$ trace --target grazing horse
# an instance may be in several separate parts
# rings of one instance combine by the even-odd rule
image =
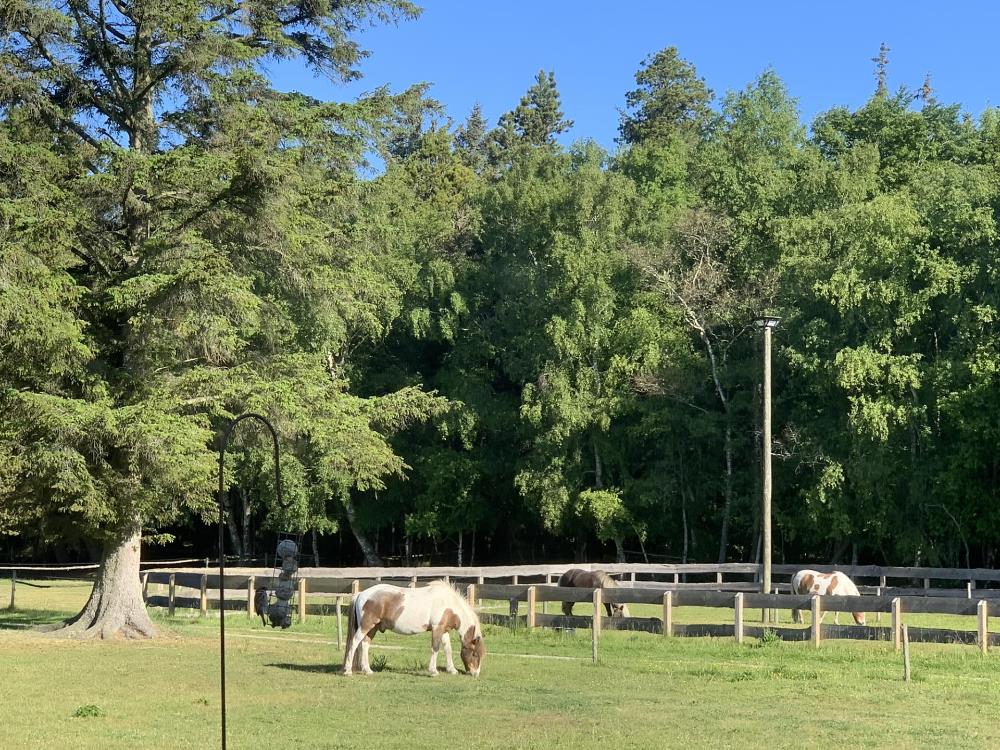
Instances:
[[[809,594],[847,596],[861,596],[857,587],[846,574],[836,571],[828,574],[806,569],[798,572],[793,576],[791,584],[792,594],[804,595]],[[854,612],[853,616],[856,623],[860,625],[865,625],[865,612]],[[801,610],[793,610],[793,620],[798,623],[802,622]],[[834,618],[835,624],[839,624],[839,611]],[[820,617],[821,623],[827,613],[823,612]]]
[[[559,587],[596,588],[618,588],[618,583],[604,571],[588,571],[581,569],[569,569],[560,576],[558,583]],[[604,603],[608,617],[631,617],[626,604],[616,604]],[[572,615],[574,602],[563,602],[562,609],[566,616]]]
[[[349,627],[343,669],[345,675],[351,675],[356,665],[365,674],[371,674],[368,652],[371,641],[376,634],[387,630],[406,635],[430,632],[432,649],[428,672],[432,677],[437,675],[437,659],[440,646],[444,646],[448,674],[458,673],[453,661],[449,630],[457,630],[461,641],[460,655],[467,672],[473,676],[479,675],[485,651],[479,618],[465,599],[451,586],[443,581],[435,581],[424,587],[416,588],[403,588],[380,583],[357,594],[349,613]]]

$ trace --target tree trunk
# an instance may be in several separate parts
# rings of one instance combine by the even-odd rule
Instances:
[[[732,429],[727,405],[726,410],[726,421],[724,447],[726,469],[724,491],[724,502],[720,534],[720,542],[718,564],[726,563],[728,542],[728,529],[731,511],[733,491],[733,462]]]
[[[242,556],[241,561],[245,562],[253,557],[253,553],[251,547],[251,506],[249,500],[249,493],[241,487],[239,493],[241,498],[242,520],[241,528],[242,532]]]
[[[469,565],[473,567],[475,563],[476,541],[476,532],[474,528],[471,533],[471,537]]]
[[[312,550],[314,559],[314,563],[315,567],[320,567],[320,558],[318,548],[318,536],[317,532],[315,528],[311,529],[311,534]]]
[[[463,564],[463,533],[460,531],[458,535],[457,560],[457,566],[462,568]]]
[[[614,541],[616,548],[616,563],[626,563],[626,558],[624,544],[623,539],[615,537]]]
[[[91,595],[82,611],[53,632],[56,636],[85,639],[139,639],[155,637],[156,631],[148,615],[143,601],[139,570],[141,533],[141,526],[136,522],[116,539],[105,543],[102,553],[100,566]]]
[[[681,491],[682,529],[682,534],[683,538],[682,547],[682,564],[686,564],[688,560],[689,544],[689,534],[686,507],[686,496],[683,487]]]
[[[581,533],[576,539],[575,562],[586,562],[587,552],[587,543],[586,536]]]
[[[365,557],[365,564],[369,567],[384,567],[384,562],[378,554],[374,547],[356,523],[356,517],[355,508],[352,501],[349,497],[345,503],[345,509],[349,525],[354,536]]]
[[[245,559],[245,555],[240,533],[237,527],[235,516],[231,504],[233,493],[229,492],[226,497],[226,508],[225,519],[230,541],[233,551],[237,558],[241,562]]]

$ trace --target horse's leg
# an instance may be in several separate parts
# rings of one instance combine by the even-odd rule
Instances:
[[[458,671],[454,664],[452,650],[450,642],[450,637],[448,632],[443,632],[441,639],[444,648],[446,659],[446,669],[449,674],[457,674]]]
[[[362,673],[368,675],[373,674],[373,671],[370,666],[369,655],[369,649],[376,629],[371,629],[364,637],[361,644],[361,669]]]
[[[438,654],[440,647],[442,638],[442,634],[436,627],[432,632],[432,645],[431,656],[428,670],[429,676],[436,676],[438,672],[437,668]]]
[[[345,675],[352,675],[357,651],[367,634],[359,628],[352,636],[344,663],[343,670]],[[362,656],[364,652],[362,649]]]
[[[793,623],[801,624],[802,618],[801,610],[793,609],[792,612],[792,617]]]
[[[565,617],[571,616],[574,604],[575,603],[567,601],[562,603],[562,609]]]

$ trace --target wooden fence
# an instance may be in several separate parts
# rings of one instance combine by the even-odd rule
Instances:
[[[455,569],[436,577],[440,569],[324,569],[323,573],[365,572],[367,577],[353,578],[314,574],[316,569],[302,569],[296,603],[299,622],[311,614],[337,614],[338,646],[341,642],[341,608],[354,594],[382,581],[415,587],[425,580],[450,579],[477,607],[483,600],[507,602],[508,613],[480,611],[483,622],[513,627],[588,628],[592,634],[594,659],[602,630],[633,630],[663,635],[733,637],[738,642],[771,631],[786,641],[809,640],[817,647],[825,639],[885,640],[900,648],[902,623],[907,613],[975,616],[976,630],[908,627],[910,641],[977,644],[983,652],[1000,642],[1000,634],[988,633],[988,617],[1000,615],[1000,590],[972,589],[971,579],[963,589],[869,587],[875,596],[807,596],[784,593],[761,594],[747,589],[753,582],[726,582],[720,574],[715,583],[628,581],[617,588],[589,589],[558,587],[553,582],[556,572],[549,569],[527,571],[512,573],[510,568]],[[203,615],[218,607],[219,575],[202,572],[148,571],[142,574],[144,595],[148,606],[166,607],[172,615],[177,607],[199,609]],[[547,613],[546,603],[592,602],[598,615],[603,604],[644,604],[661,606],[662,617],[586,617]],[[270,571],[260,570],[251,573],[233,572],[222,581],[227,593],[227,609],[244,610],[253,617],[255,587],[270,585]],[[810,610],[813,618],[809,628],[746,624],[744,614],[747,608],[765,611]],[[732,610],[732,624],[682,624],[674,622],[673,612],[676,607],[701,607]],[[821,614],[862,612],[889,615],[890,627],[823,624]],[[485,583],[486,579],[513,579],[539,576],[545,583]],[[931,569],[892,569],[894,578],[911,578],[909,571],[918,570],[922,575]],[[695,566],[701,574],[718,574],[720,566]],[[935,579],[962,580],[952,569]],[[975,581],[997,580],[977,569]],[[454,580],[450,572],[458,570],[462,579],[476,578],[475,582]],[[166,586],[166,593],[149,593],[153,585]],[[371,577],[372,572],[389,572],[386,576]],[[799,567],[786,566],[792,573]],[[519,612],[524,602],[526,614]]]

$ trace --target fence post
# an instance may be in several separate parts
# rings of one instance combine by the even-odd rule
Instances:
[[[11,576],[11,588],[9,608],[11,610],[15,610],[15,596],[17,580],[16,570],[13,570]]]
[[[200,615],[203,616],[207,615],[208,604],[207,589],[207,575],[203,574],[201,577],[200,598]],[[220,586],[224,584],[220,581]]]
[[[673,575],[673,581],[674,585],[679,584],[679,573],[675,572]]]
[[[595,589],[593,595],[594,615],[592,619],[592,661],[596,665],[598,654],[598,646],[601,629],[601,616],[600,612],[602,605],[602,594],[601,589]]]
[[[342,642],[341,604],[342,602],[342,597],[339,595],[335,598],[336,604],[336,619],[337,641],[338,649],[343,647]]]
[[[988,651],[989,642],[988,621],[988,604],[987,600],[980,600],[977,605],[977,619],[979,643],[981,652],[985,655]]]
[[[352,597],[358,595],[360,592],[360,582],[357,578],[351,582],[351,591]]]
[[[734,614],[734,636],[737,643],[742,645],[744,637],[744,620],[743,597],[743,593],[738,593],[735,595]]]
[[[477,586],[482,586],[484,583],[484,576],[481,575],[477,577]],[[478,601],[477,599],[477,606],[480,607],[482,606],[482,602],[480,598]]]
[[[467,599],[469,606],[475,608],[476,606],[476,584],[469,584],[466,593]]]
[[[901,636],[902,618],[901,601],[899,597],[892,599],[892,637],[894,650],[898,651],[901,646]]]
[[[536,590],[535,586],[529,586],[527,590],[527,629],[534,629],[536,622],[535,616],[536,598]]]
[[[144,604],[147,600],[148,596],[148,583],[149,573],[145,571],[142,576],[142,597]]]
[[[175,574],[170,574],[168,581],[168,616],[173,617],[175,613]]]
[[[929,578],[925,578],[923,579],[924,583],[924,586],[923,586],[925,590],[930,589],[930,580]]]
[[[723,574],[721,571],[717,571],[716,574],[716,583],[718,584],[722,584],[723,582]]]
[[[972,599],[972,594],[973,586],[971,581],[970,580],[967,584],[966,592],[967,594],[967,599]]]
[[[417,575],[412,575],[411,578],[409,586],[411,588],[416,588],[417,586]]]
[[[663,596],[663,636],[673,636],[672,609],[672,591],[666,591]]]
[[[251,574],[248,578],[247,587],[247,611],[248,617],[252,619],[255,615],[255,576]]]
[[[298,619],[299,623],[305,623],[307,611],[307,601],[306,580],[304,577],[300,577],[298,583]]]
[[[881,610],[876,613],[876,624],[881,624]],[[882,587],[877,587],[876,594],[877,597],[881,598],[883,591]]]
[[[512,576],[512,584],[515,585],[519,585],[519,575],[516,574]]]
[[[633,570],[630,574],[630,581],[634,584],[636,581],[636,574]]]
[[[811,640],[814,647],[818,648],[821,641],[821,622],[822,616],[821,599],[819,595],[814,595],[811,600]]]
[[[551,574],[546,574],[545,578],[545,582],[547,586],[552,584],[552,578]],[[547,614],[547,605],[548,603],[547,600],[542,602],[542,610],[543,614]]]
[[[880,576],[880,580],[879,585],[880,588],[885,589],[887,586],[886,580],[886,576],[882,575],[884,576]]]
[[[771,608],[771,623],[777,625],[779,622],[779,609],[775,608]],[[779,589],[776,585],[773,592],[775,595],[779,595]]]

